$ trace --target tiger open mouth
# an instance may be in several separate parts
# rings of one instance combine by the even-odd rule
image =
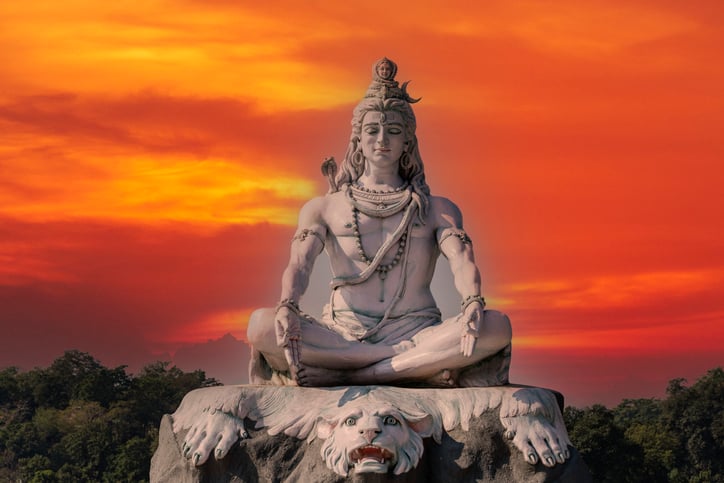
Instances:
[[[350,454],[350,461],[357,464],[366,460],[373,460],[381,464],[383,464],[393,459],[394,455],[389,451],[381,447],[373,445],[368,445],[354,449]]]

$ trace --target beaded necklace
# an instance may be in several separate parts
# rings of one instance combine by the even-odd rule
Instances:
[[[407,234],[406,232],[401,235],[397,251],[392,261],[386,264],[381,264],[375,269],[381,280],[385,279],[388,273],[393,267],[399,263],[402,257],[407,240]],[[352,227],[355,239],[356,246],[361,259],[368,265],[371,265],[372,260],[366,253],[363,248],[359,228],[359,211],[353,206],[352,210],[353,218]]]
[[[360,257],[367,265],[371,265],[373,260],[377,255],[369,257],[363,248],[359,226],[359,213],[361,212],[368,216],[380,218],[391,216],[401,211],[408,206],[412,198],[411,191],[407,185],[398,188],[393,191],[383,192],[370,190],[359,185],[355,186],[350,185],[347,191],[348,198],[352,206],[352,229],[358,253]],[[400,263],[404,255],[407,242],[407,230],[401,234],[396,252],[391,262],[384,264],[379,264],[375,269],[382,283],[379,301],[384,303],[384,281],[391,270]]]

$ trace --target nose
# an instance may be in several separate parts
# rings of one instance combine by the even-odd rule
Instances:
[[[372,442],[381,432],[382,431],[378,428],[367,428],[363,429],[360,429],[359,432],[368,443],[372,443]]]
[[[377,135],[377,143],[381,146],[386,146],[388,141],[387,134],[383,126],[379,131]]]

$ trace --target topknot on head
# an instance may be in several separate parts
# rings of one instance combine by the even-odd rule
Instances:
[[[397,64],[384,56],[373,65],[372,74],[373,79],[365,95],[365,98],[376,98],[383,101],[390,99],[399,99],[409,103],[417,103],[421,98],[415,99],[409,96],[406,89],[409,81],[404,82],[401,87],[395,79],[397,72]]]

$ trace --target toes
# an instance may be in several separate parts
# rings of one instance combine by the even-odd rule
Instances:
[[[208,458],[222,438],[222,435],[218,435],[216,438],[210,437],[205,438],[197,448],[194,454],[194,464],[198,466],[206,462]]]
[[[552,467],[555,466],[556,462],[556,460],[552,457],[554,456],[547,456],[542,459],[544,465],[548,467]]]
[[[225,435],[221,437],[221,438],[217,444],[214,453],[214,457],[217,459],[221,459],[225,457],[232,447],[238,438],[237,436],[233,437],[228,437]]]
[[[531,464],[536,464],[538,461],[538,457],[537,453],[534,448],[529,439],[519,433],[514,436],[513,441],[514,445],[519,449],[524,456],[526,460]]]
[[[560,444],[558,439],[554,439],[552,440],[547,440],[549,446],[553,457],[556,463],[564,463],[566,458],[564,456],[563,449]]]
[[[223,459],[228,453],[232,447],[234,442],[229,438],[222,438],[220,442],[218,443],[214,452],[214,457],[218,460]]]
[[[186,458],[191,457],[194,451],[201,445],[204,440],[206,436],[206,431],[196,431],[192,437],[187,437],[184,443],[183,449],[183,453]]]
[[[551,450],[546,440],[541,437],[537,435],[533,435],[530,440],[531,445],[539,456],[542,463],[546,466],[551,467],[556,464],[553,452]]]

